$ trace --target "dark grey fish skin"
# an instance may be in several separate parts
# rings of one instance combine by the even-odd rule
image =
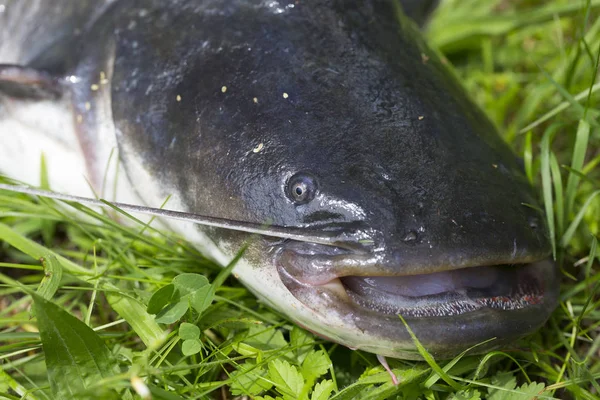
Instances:
[[[137,16],[138,10],[124,2],[103,20],[109,24],[108,31],[117,31],[112,89],[113,117],[122,137],[119,144],[129,153],[138,155],[157,177],[179,188],[189,209],[199,213],[285,226],[361,223],[376,230],[374,237],[378,246],[385,246],[390,268],[404,268],[414,273],[444,265],[463,265],[467,259],[475,265],[531,261],[547,255],[550,246],[538,211],[522,204],[537,204],[513,154],[481,111],[469,101],[461,87],[421,41],[416,31],[386,1],[353,8],[348,2],[318,2],[298,6],[280,14],[258,2],[184,2],[177,7],[161,8],[160,3],[144,2],[149,11],[145,19]],[[289,177],[299,171],[316,175],[326,200],[295,206],[282,188]],[[357,207],[334,207],[336,199]],[[89,35],[106,42],[106,32]],[[126,29],[130,21],[136,21],[135,29]],[[262,143],[264,148],[258,153],[251,151]],[[91,43],[92,54],[100,46]],[[424,64],[421,53],[430,57]]]
[[[397,313],[401,313],[426,347],[439,357],[449,357],[486,339],[499,338],[480,350],[500,346],[541,326],[557,302],[557,272],[546,259],[550,252],[549,239],[538,204],[516,158],[480,109],[468,98],[460,84],[424,42],[415,24],[406,18],[397,2],[380,0],[360,2],[337,1],[147,0],[143,1],[116,1],[84,18],[75,11],[78,51],[66,51],[72,36],[52,44],[56,52],[18,61],[54,73],[76,76],[87,84],[67,87],[76,109],[106,100],[94,88],[104,75],[108,76],[110,104],[121,160],[138,196],[145,200],[149,189],[138,176],[151,177],[161,195],[176,194],[184,211],[236,220],[321,231],[347,232],[347,241],[336,248],[264,237],[254,241],[245,259],[258,273],[268,267],[277,270],[283,286],[317,316],[314,323],[282,305],[278,306],[299,324],[348,346],[405,358],[419,358]],[[355,293],[373,276],[409,276],[508,264],[525,272],[496,271],[511,277],[489,289],[476,290],[467,284],[454,286],[446,292],[424,291],[421,297],[401,296],[400,301],[376,286],[372,296]],[[80,141],[91,162],[105,114],[84,113]],[[197,227],[214,241],[236,250],[249,236],[228,230]],[[428,11],[407,1],[407,9],[421,23]],[[323,326],[328,313],[337,314],[338,325]],[[336,281],[340,285],[332,292],[325,283]],[[293,193],[300,187],[306,199]]]

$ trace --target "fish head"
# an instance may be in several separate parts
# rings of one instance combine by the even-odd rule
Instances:
[[[476,344],[497,338],[479,350],[501,346],[540,327],[557,302],[557,273],[551,260],[549,238],[542,213],[516,157],[439,57],[426,46],[417,29],[391,3],[367,1],[368,5],[281,3],[276,9],[262,1],[242,7],[221,8],[221,13],[180,9],[163,11],[161,19],[178,21],[178,28],[161,27],[147,15],[137,18],[133,29],[118,31],[112,81],[112,110],[118,133],[121,156],[130,175],[140,167],[168,193],[174,193],[189,212],[305,232],[302,241],[267,235],[253,241],[246,260],[253,269],[271,274],[269,285],[252,288],[301,325],[347,346],[395,357],[419,358],[411,338],[398,315],[402,315],[423,344],[437,357],[450,357]],[[214,228],[211,233],[221,244],[247,240],[247,235]],[[285,299],[272,298],[285,291]]]

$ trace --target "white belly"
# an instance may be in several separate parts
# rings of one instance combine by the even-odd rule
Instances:
[[[40,185],[42,155],[45,159],[51,188],[56,191],[85,196],[93,196],[93,192],[87,183],[89,177],[86,170],[85,162],[73,130],[73,117],[65,105],[47,101],[41,102],[20,101],[0,96],[0,172],[9,177],[33,185]]]

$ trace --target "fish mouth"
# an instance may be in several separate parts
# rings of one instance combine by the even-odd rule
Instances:
[[[515,265],[478,266],[426,274],[402,276],[349,276],[338,279],[352,302],[359,306],[374,312],[390,315],[401,315],[407,317],[447,317],[475,311],[484,308],[503,310],[516,310],[544,303],[544,274],[550,271],[552,267],[547,260],[535,263]]]
[[[325,248],[319,245],[289,244],[278,251],[276,263],[281,281],[295,297],[316,313],[337,313],[344,322],[323,335],[347,345],[390,356],[415,359],[412,342],[398,316],[403,316],[425,346],[438,356],[444,358],[451,357],[471,346],[495,338],[495,344],[481,347],[480,351],[496,348],[534,331],[545,322],[556,305],[558,297],[558,275],[554,263],[546,256],[534,261],[485,265],[443,265],[425,268],[425,273],[416,273],[414,268],[407,274],[399,267],[395,272],[384,254],[370,253],[357,253],[340,248]],[[359,329],[362,334],[389,344],[375,348],[339,332],[343,324],[349,329]],[[312,327],[318,334],[320,329]]]

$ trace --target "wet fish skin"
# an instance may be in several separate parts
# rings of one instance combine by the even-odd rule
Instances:
[[[212,2],[203,2],[202,10],[194,10],[196,2],[188,2],[190,9],[176,7],[160,12],[166,28],[160,30],[151,14],[137,20],[135,7],[128,15],[125,10],[110,18],[109,32],[117,29],[111,100],[121,153],[146,166],[148,176],[159,177],[166,193],[178,192],[187,210],[239,220],[266,221],[285,227],[327,223],[366,222],[382,234],[376,239],[398,253],[389,261],[405,268],[433,268],[440,264],[461,265],[467,257],[477,264],[518,261],[523,258],[536,259],[548,254],[549,244],[539,212],[522,204],[537,204],[516,159],[484,114],[471,103],[458,83],[421,40],[412,26],[398,21],[387,1],[353,9],[345,2],[326,2],[294,7],[280,14],[260,7],[242,6],[248,2],[232,2],[230,9],[219,4],[220,14],[210,12]],[[282,189],[288,177],[302,170],[318,176],[323,197],[306,205],[293,206]],[[408,246],[401,240],[412,233],[418,238]],[[92,35],[105,41],[108,34],[101,32]],[[530,229],[532,221],[543,229]],[[423,53],[431,58],[423,64]],[[133,30],[126,27],[136,20]],[[369,21],[377,16],[378,25]],[[261,152],[252,151],[262,144]],[[170,21],[178,21],[174,30]],[[341,202],[337,208],[329,203]]]
[[[392,1],[352,3],[343,1],[279,2],[223,0],[165,2],[154,0],[108,3],[101,9],[91,6],[70,12],[78,51],[72,51],[73,39],[51,41],[51,57],[40,51],[2,60],[27,64],[77,79],[65,83],[64,106],[75,114],[73,129],[89,179],[100,189],[111,148],[117,145],[123,168],[118,196],[158,207],[168,195],[174,195],[169,206],[184,211],[245,221],[318,230],[348,230],[371,242],[368,258],[340,251],[334,255],[315,245],[311,250],[317,258],[295,271],[282,261],[282,252],[296,251],[291,243],[267,237],[254,241],[236,271],[244,283],[266,301],[306,327],[345,345],[392,356],[415,358],[414,345],[398,318],[351,305],[339,289],[298,281],[326,268],[331,275],[410,275],[485,265],[532,263],[548,257],[549,244],[542,214],[524,204],[538,204],[516,159],[491,124]],[[498,346],[533,330],[543,322],[556,302],[556,272],[546,264],[545,297],[542,303],[518,310],[483,309],[447,317],[407,319],[415,332],[437,357],[448,357],[493,336],[501,338],[491,345]],[[226,262],[249,236],[229,230],[172,225],[219,261]],[[298,173],[317,178],[318,194],[307,204],[293,204],[286,184]],[[0,57],[9,52],[0,46]]]

